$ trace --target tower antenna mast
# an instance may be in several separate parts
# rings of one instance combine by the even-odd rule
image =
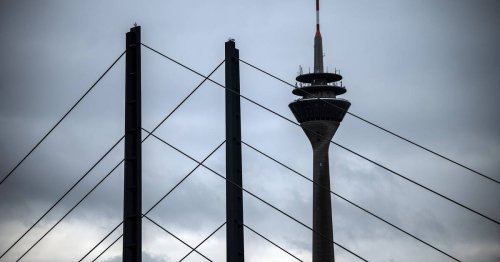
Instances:
[[[322,73],[324,72],[323,67],[323,54],[322,43],[322,39],[320,31],[319,9],[319,0],[316,0],[316,31],[314,39],[314,73]]]

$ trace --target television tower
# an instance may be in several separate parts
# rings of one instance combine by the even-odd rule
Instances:
[[[300,83],[291,93],[302,97],[288,105],[311,143],[313,151],[313,235],[313,248],[312,252],[313,262],[334,262],[332,214],[330,187],[329,160],[328,154],[330,142],[350,106],[350,102],[336,97],[346,92],[345,86],[338,82],[343,79],[339,72],[330,73],[324,71],[323,62],[323,52],[319,18],[319,0],[316,0],[316,31],[314,39],[314,72],[304,74],[300,72],[296,79]]]

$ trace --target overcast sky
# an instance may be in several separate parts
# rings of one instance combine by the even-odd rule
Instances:
[[[125,34],[135,22],[142,27],[142,42],[207,75],[224,59],[224,41],[234,38],[242,58],[294,84],[299,65],[306,71],[313,65],[314,1],[284,0],[244,0],[96,1],[5,1],[0,2],[0,177],[5,176],[125,49]],[[323,0],[321,16],[325,67],[340,69],[348,91],[343,97],[352,103],[350,111],[491,177],[500,180],[500,106],[498,102],[500,77],[500,2],[493,0],[354,0]],[[123,135],[124,103],[124,59],[121,59],[88,96],[25,162],[0,187],[0,254],[4,251],[30,226]],[[500,261],[500,226],[414,185],[332,144],[330,151],[332,186],[334,191],[463,261]],[[500,186],[419,149],[347,115],[335,136],[335,141],[496,220],[500,220]],[[96,243],[122,220],[122,167],[120,167],[58,226],[24,257],[22,261],[77,261]],[[225,221],[225,181],[200,167],[149,215],[153,219],[194,247]],[[335,241],[370,261],[452,261],[445,256],[411,238],[332,195]],[[224,140],[224,89],[206,82],[155,134],[200,160]],[[243,145],[244,187],[308,225],[312,225],[312,184]],[[242,139],[307,176],[312,177],[312,150],[303,132],[297,127],[247,102],[242,101]],[[203,79],[142,47],[143,128],[151,130]],[[197,164],[150,137],[143,145],[143,210],[148,209]],[[311,261],[311,232],[250,196],[244,195],[245,223],[305,261]],[[14,261],[122,159],[123,149],[121,143],[75,190],[0,261]],[[241,93],[292,119],[288,104],[295,99],[290,87],[241,64]],[[148,221],[143,220],[143,253],[145,262],[178,261],[190,250]],[[296,261],[247,229],[245,233],[246,261]],[[198,249],[214,261],[225,261],[225,227]],[[225,150],[223,146],[205,163],[224,175]],[[102,256],[100,261],[121,261],[121,241]],[[336,247],[336,261],[360,261],[355,257]],[[87,258],[89,262],[120,234],[121,229]],[[224,84],[224,66],[213,75],[214,80]],[[205,261],[200,255],[192,254],[185,261]]]

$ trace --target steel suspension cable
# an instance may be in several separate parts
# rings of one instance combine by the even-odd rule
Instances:
[[[211,76],[224,64],[225,60],[222,60],[210,73],[209,75],[205,76],[202,75],[204,79],[181,101],[164,119],[161,120],[151,132],[154,133],[164,122],[184,104],[184,102],[188,100],[207,80],[210,80],[210,76]],[[147,138],[150,136],[149,134],[145,137]]]
[[[203,163],[207,160],[217,151],[224,145],[226,141],[222,141],[219,145],[208,154],[201,162],[196,164],[198,165],[194,168],[175,185],[161,198],[147,210],[145,214],[147,215],[148,214],[162,201],[174,190],[190,176],[195,171],[200,167],[202,163]]]
[[[195,250],[200,247],[203,244],[219,230],[225,225],[226,225],[227,222],[225,222],[222,224],[214,231],[208,236],[204,239],[193,249],[180,260],[178,261],[181,262],[185,259],[194,251],[198,252]]]
[[[223,60],[212,70],[208,76],[204,76],[204,78],[185,98],[171,111],[154,127],[151,133],[155,132],[166,120],[172,115],[197,91],[209,78],[212,75],[221,67],[225,60]],[[116,230],[123,222],[123,221],[119,224],[110,232],[99,242],[78,261],[82,261],[96,248]],[[146,214],[150,212],[154,207],[166,197],[168,196],[173,189],[172,190],[165,195],[165,196],[146,212]],[[185,178],[174,187],[174,189],[192,173],[195,169],[188,174]],[[207,158],[213,154],[225,141],[224,141],[213,151],[211,153]],[[143,142],[150,137],[149,132],[146,137],[141,141]]]
[[[194,248],[191,247],[179,238],[175,236],[170,232],[165,229],[158,224],[154,222],[150,219],[148,217],[144,216],[145,217],[159,227],[169,234],[173,236],[178,240],[190,248],[192,250],[179,261],[180,262],[182,261],[194,251],[196,252],[208,260],[211,261],[211,260],[207,258],[202,254],[199,251],[195,250],[210,238],[210,237],[223,227],[226,223],[227,222],[225,222],[214,231]],[[116,243],[119,239],[123,237],[123,234],[122,234],[117,238],[100,253],[92,262],[96,261],[99,258]]]
[[[418,186],[459,206],[482,217],[495,223],[500,225],[500,222],[483,214],[456,201],[444,195],[405,176],[387,167],[344,146],[338,143],[331,140],[325,139],[331,143],[349,152],[389,172],[402,178]],[[248,98],[242,95],[239,96],[255,105],[291,123],[320,137],[324,138],[322,135],[310,129],[304,128],[299,124],[292,120]],[[232,91],[231,89],[222,88]]]
[[[193,250],[207,260],[211,262],[213,262],[213,261],[201,253],[196,250],[184,241],[178,237],[174,234],[169,231],[165,228],[152,219],[147,216],[143,214],[144,219],[145,218],[164,231],[189,248],[193,251]]]
[[[19,261],[30,251],[47,235],[65,218],[82,202],[108,177],[124,162],[123,158],[108,174],[104,177],[82,198],[61,218],[43,235],[16,261]],[[118,225],[102,240],[87,253],[80,261],[84,259],[94,249],[105,239],[114,231],[120,226]],[[149,212],[163,200],[167,196],[164,196],[151,208],[147,211]],[[213,151],[211,153],[205,160],[209,157],[223,145],[225,141],[224,141]],[[187,176],[177,184],[167,195],[171,192],[187,178]],[[188,176],[193,173],[195,169],[199,167],[198,166],[190,172]],[[143,142],[148,138],[146,137],[142,142]],[[151,132],[150,134],[154,136]],[[124,222],[122,221],[120,224]]]
[[[8,249],[4,251],[2,255],[1,254],[0,259],[6,255],[22,238],[26,235],[56,206],[87,176],[119,143],[123,140],[124,136],[123,136],[110,148],[109,148],[107,152],[99,158],[97,162],[95,162],[89,170],[85,173],[66,191],[48,210],[33,224],[12,244],[10,245]]]
[[[427,242],[403,229],[401,227],[397,226],[383,218],[366,209],[342,196],[334,192],[325,186],[321,185],[309,178],[292,168],[258,149],[250,145],[243,141],[241,143],[268,158],[278,164],[291,171],[301,177],[309,181],[320,188],[328,191],[335,196],[354,206],[363,211],[398,230],[433,249],[443,254],[456,261],[461,261],[456,258],[440,249]]]
[[[123,234],[121,235],[117,238],[107,247],[95,258],[91,261],[94,262],[99,258],[116,243],[119,239],[123,237]]]
[[[273,205],[256,195],[251,192],[228,179],[214,170],[208,167],[186,153],[174,146],[154,134],[150,134],[155,138],[163,143],[194,161],[198,163],[205,168],[214,174],[221,178],[225,180],[234,186],[238,188],[267,205],[286,216],[302,226],[307,228],[319,236],[331,243],[336,245],[355,256],[364,261],[368,261],[357,254],[351,251],[342,245],[336,242],[325,236],[319,232],[308,226],[302,222],[285,212]],[[148,131],[143,128],[144,132],[148,132]]]
[[[413,141],[385,128],[380,125],[366,119],[354,113],[347,111],[347,114],[351,115],[359,120],[379,129],[387,133],[400,139],[434,155],[463,168],[490,181],[495,183],[500,184],[500,181],[486,175],[465,165],[458,162],[435,151],[421,145]],[[294,88],[298,88],[297,87],[286,81],[264,70],[241,59],[238,60],[243,63],[258,71],[267,75],[281,82]],[[327,101],[322,99],[314,94],[311,93],[305,90],[301,90],[308,95],[321,101],[332,107],[340,108],[340,107]]]
[[[199,162],[196,167],[195,167],[186,175],[179,181],[164,195],[156,202],[148,210],[145,214],[146,215],[148,214],[166,198],[182,183],[200,167],[201,165]],[[118,224],[118,225],[114,227],[112,231],[110,232],[102,239],[95,245],[94,245],[92,249],[83,256],[79,261],[80,262],[82,261],[106,239],[123,223],[123,221]],[[224,145],[225,141],[223,141],[204,158],[201,162],[202,163],[203,163],[207,160],[223,145]]]
[[[117,229],[123,224],[123,221],[118,224],[118,225],[113,228],[111,232],[110,232],[100,241],[89,251],[77,262],[80,262],[82,261],[90,254],[103,242]],[[122,236],[123,235],[119,236],[122,237]]]
[[[212,80],[202,74],[191,68],[187,66],[168,56],[162,53],[155,49],[154,49],[147,45],[143,43],[140,44],[145,47],[155,53],[165,58],[182,67],[190,71],[195,74],[204,78],[209,81],[213,82]],[[225,61],[226,60],[222,61],[225,62]]]
[[[93,188],[76,204],[55,224],[25,252],[17,261],[21,260],[29,251],[33,248],[49,233],[68,215],[92,192],[122,163],[125,161],[122,159],[103,179]],[[197,87],[193,90],[159,123],[154,129],[155,131],[185,102],[191,95],[195,93],[198,89],[209,77],[208,75]],[[222,65],[224,61],[223,61],[209,74],[211,75]],[[149,134],[140,142],[142,143],[149,138]],[[100,162],[104,157],[103,157],[98,161]],[[67,193],[73,189],[73,186]],[[96,163],[93,168],[98,165]],[[120,140],[123,139],[124,135]],[[19,240],[15,242],[17,243],[19,241]],[[114,145],[118,144],[118,142]]]
[[[303,261],[294,255],[292,254],[288,251],[277,244],[264,236],[256,231],[247,225],[245,223],[243,226],[245,227],[254,233],[267,241],[284,252],[291,256],[297,260],[303,262]]]
[[[100,185],[103,181],[113,173],[113,171],[117,169],[124,161],[123,158],[119,163],[98,182],[88,193],[84,195],[84,197],[79,200],[69,211],[65,213],[65,215],[61,218],[45,233],[26,251],[15,261],[19,261],[30,251],[46,236],[65,218],[80,204]]]
[[[194,248],[192,247],[184,241],[174,234],[149,217],[145,215],[142,216],[145,217],[145,218],[167,233],[186,246],[192,250],[178,262],[182,261],[193,252],[195,252],[200,255],[207,260],[212,262],[212,260],[207,257],[203,254],[198,251],[197,248],[212,236],[221,228],[227,223],[225,222],[222,224],[214,231],[199,244],[195,247]]]
[[[388,168],[383,165],[364,156],[354,151],[331,140],[326,139],[331,143],[343,149],[356,155],[361,158],[370,162],[382,168],[387,171],[404,179],[422,188],[455,204],[465,209],[495,223],[500,225],[500,222],[481,213],[437,192],[427,187],[404,176],[393,170]],[[234,94],[239,96],[245,100],[275,115],[297,126],[302,128],[299,124],[292,120],[249,98],[233,90],[227,88],[223,85],[209,78],[207,80],[212,82],[220,87],[225,89]],[[145,47],[152,49],[155,52],[168,59],[174,61],[183,67],[201,76],[204,76],[195,70],[184,65],[163,54],[158,51],[151,48],[145,45]],[[305,129],[317,135],[321,137],[322,136],[313,130]]]
[[[121,58],[125,53],[125,51],[123,51],[119,56],[107,69],[94,83],[73,105],[56,123],[35,145],[7,174],[0,181],[0,185],[10,176],[14,173],[14,172],[32,153],[56,128],[73,110],[87,95],[87,94],[91,92],[94,88],[100,81],[114,66]]]

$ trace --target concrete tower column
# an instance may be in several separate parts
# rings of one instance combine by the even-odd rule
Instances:
[[[313,180],[315,183],[313,187],[313,228],[317,233],[313,233],[313,261],[316,262],[322,261],[329,262],[334,262],[333,239],[332,210],[331,203],[329,164],[329,158],[328,154],[330,142],[340,123],[332,121],[308,121],[301,124],[312,146],[313,152]]]

